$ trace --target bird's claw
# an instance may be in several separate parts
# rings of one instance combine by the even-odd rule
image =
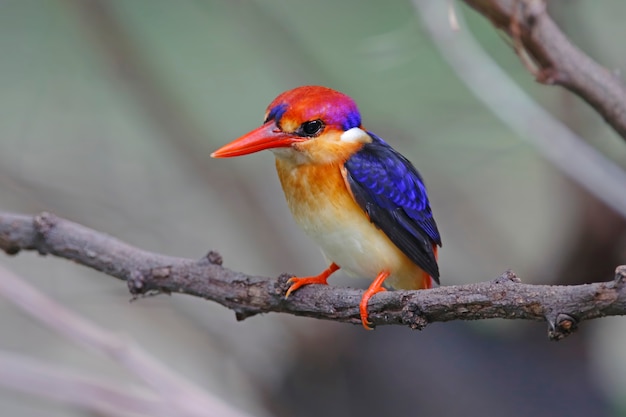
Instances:
[[[327,278],[334,272],[341,268],[336,264],[332,263],[329,267],[320,274],[316,276],[308,277],[293,277],[288,280],[287,283],[292,283],[285,295],[285,298],[288,298],[290,294],[305,285],[315,284],[328,285]]]
[[[367,309],[370,298],[374,295],[380,292],[386,291],[385,287],[380,286],[384,280],[389,274],[386,272],[382,272],[372,284],[365,292],[360,302],[359,306],[360,316],[363,327],[367,330],[373,330],[373,323],[368,320],[368,314]]]
[[[308,285],[313,284],[317,284],[328,285],[327,280],[327,276],[317,276],[313,277],[293,277],[288,280],[287,283],[291,283],[291,285],[287,291],[286,290],[285,298],[288,298],[290,294],[302,287]]]

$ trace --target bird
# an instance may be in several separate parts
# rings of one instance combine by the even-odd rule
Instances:
[[[262,125],[211,153],[212,158],[231,158],[269,150],[275,155],[276,170],[290,210],[296,222],[321,249],[330,266],[317,276],[291,277],[285,298],[303,286],[314,284],[326,284],[330,275],[341,268],[354,276],[374,278],[360,300],[359,311],[362,325],[368,330],[373,328],[368,316],[368,301],[376,294],[387,289],[382,284],[398,289],[425,289],[433,287],[433,281],[439,284],[438,249],[441,245],[441,237],[434,219],[423,179],[412,163],[378,136],[363,127],[359,110],[354,100],[341,92],[322,86],[300,86],[278,95],[267,107]]]

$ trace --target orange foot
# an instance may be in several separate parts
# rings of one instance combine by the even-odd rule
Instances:
[[[390,271],[381,271],[376,278],[365,292],[360,302],[360,314],[361,320],[363,325],[366,330],[374,330],[371,326],[372,323],[368,321],[368,315],[367,308],[369,300],[372,296],[378,293],[387,290],[381,286],[386,278],[390,275]]]
[[[288,280],[288,283],[292,283],[285,295],[285,298],[289,297],[290,294],[303,286],[311,284],[319,284],[328,285],[327,280],[330,275],[341,268],[333,262],[327,269],[317,276],[309,277],[293,277]]]

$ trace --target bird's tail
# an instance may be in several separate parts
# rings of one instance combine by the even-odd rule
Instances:
[[[420,275],[422,276],[417,279],[421,278],[422,282],[422,284],[421,288],[427,289],[432,288],[435,281],[428,273],[422,270]],[[435,258],[436,259],[438,259],[438,245],[434,244],[432,245]]]

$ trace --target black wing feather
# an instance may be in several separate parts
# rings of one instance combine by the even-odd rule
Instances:
[[[433,247],[433,243],[441,246],[441,238],[431,211],[425,186],[419,173],[409,161],[374,134],[367,132],[372,138],[372,142],[366,144],[346,161],[345,165],[347,182],[356,201],[367,214],[372,222],[387,235],[392,242],[439,284],[439,271]]]

